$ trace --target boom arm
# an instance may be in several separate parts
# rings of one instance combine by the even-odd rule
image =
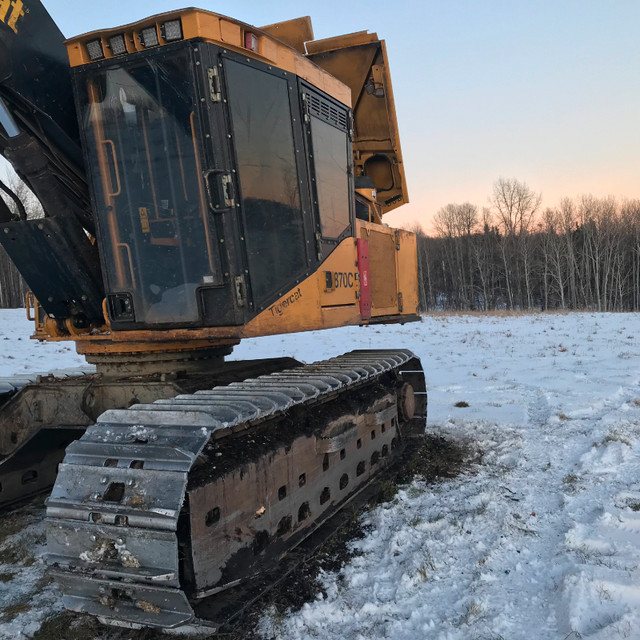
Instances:
[[[61,205],[72,212],[90,231],[94,230],[86,182],[67,56],[62,34],[40,2],[27,1],[26,11],[11,25],[0,22],[0,135],[0,151],[12,164],[18,173],[38,197],[49,214],[62,214]],[[11,14],[4,19],[10,22]]]
[[[25,209],[18,206],[18,216],[13,215],[6,205],[0,207],[0,241],[48,314],[61,321],[69,319],[76,328],[102,319],[101,305],[104,294],[97,250],[88,235],[96,235],[86,181],[67,55],[62,34],[39,0],[11,3],[12,10],[0,11],[0,152],[37,197],[45,211],[45,219],[27,220]],[[15,196],[3,185],[3,190],[15,201]]]

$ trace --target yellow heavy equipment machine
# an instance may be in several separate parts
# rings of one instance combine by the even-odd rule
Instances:
[[[242,338],[346,326],[410,321],[418,318],[418,276],[415,235],[383,225],[382,215],[408,201],[385,45],[376,35],[364,32],[315,41],[308,17],[258,28],[207,11],[188,8],[65,41],[38,0],[0,4],[0,150],[40,200],[45,215],[31,220],[23,208],[0,204],[0,241],[32,288],[27,303],[37,340],[72,341],[91,366],[80,372],[0,384],[0,501],[6,505],[54,485],[47,507],[49,558],[69,609],[91,613],[108,624],[216,630],[215,599],[278,561],[331,518],[423,433],[427,407],[420,361],[407,350],[357,351],[308,366],[287,358],[248,362],[224,361]]]

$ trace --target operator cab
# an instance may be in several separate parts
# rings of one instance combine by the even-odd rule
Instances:
[[[354,200],[350,108],[297,74],[264,62],[251,51],[237,52],[237,47],[221,46],[203,30],[198,37],[185,39],[180,16],[164,22],[100,35],[83,45],[89,59],[74,68],[74,84],[97,224],[109,315],[113,329],[226,326],[244,324],[315,271],[341,240],[354,234]],[[323,72],[307,61],[321,78]]]

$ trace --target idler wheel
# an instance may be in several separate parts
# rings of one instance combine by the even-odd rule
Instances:
[[[412,385],[408,383],[404,383],[400,390],[398,398],[398,411],[403,422],[408,422],[415,416],[415,394]]]

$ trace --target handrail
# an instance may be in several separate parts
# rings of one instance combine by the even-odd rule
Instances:
[[[34,293],[28,290],[25,295],[25,304],[27,319],[29,321],[36,321],[35,311],[36,303],[37,303]],[[30,311],[33,311],[33,318],[31,315]]]
[[[117,189],[115,192],[111,191],[107,192],[109,196],[114,197],[121,195],[121,185],[118,167],[117,155],[115,145],[113,141],[109,139],[103,139],[101,144],[109,145],[112,151],[114,164],[114,170],[116,181]],[[111,184],[111,188],[113,188],[113,184]],[[111,183],[111,179],[108,181]]]
[[[115,247],[119,249],[124,248],[128,258],[131,280],[131,284],[134,289],[136,288],[136,284],[133,265],[131,249],[127,243],[120,242]]]

